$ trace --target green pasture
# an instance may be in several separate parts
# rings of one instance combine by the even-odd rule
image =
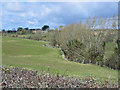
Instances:
[[[43,71],[41,70],[48,72],[52,74],[54,74],[58,73],[67,75],[72,76],[76,76],[83,77],[91,75],[101,79],[108,79],[109,76],[111,79],[112,80],[117,80],[118,75],[117,70],[113,70],[105,67],[101,67],[96,65],[88,64],[84,64],[73,62],[68,61],[63,59],[61,55],[60,50],[56,48],[53,48],[42,46],[48,42],[37,41],[25,39],[22,39],[10,37],[2,37],[2,61],[3,65],[11,66],[20,67],[31,69],[36,69],[34,70]],[[109,52],[108,50],[107,52]]]

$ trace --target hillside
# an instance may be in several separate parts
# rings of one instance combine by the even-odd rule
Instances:
[[[11,66],[24,67],[22,68],[34,69],[40,71],[42,70],[48,72],[52,74],[54,74],[58,73],[67,75],[72,76],[78,76],[83,77],[91,75],[101,79],[107,79],[110,75],[111,80],[116,80],[118,75],[117,72],[117,70],[113,70],[108,68],[98,66],[90,64],[84,64],[73,62],[68,61],[64,60],[61,56],[61,54],[60,50],[56,48],[51,48],[42,46],[46,43],[46,42],[30,40],[26,39],[21,39],[9,37],[3,37],[2,44],[3,44],[2,47],[3,50],[2,51],[3,65]]]

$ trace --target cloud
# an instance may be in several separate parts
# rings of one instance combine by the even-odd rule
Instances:
[[[2,2],[119,2],[119,0],[2,0]]]
[[[5,3],[7,2],[3,3],[4,10],[5,9],[9,11],[13,11],[18,12],[23,11],[23,8],[21,7],[23,7],[21,3],[17,2],[14,2],[14,5],[13,2]]]
[[[108,2],[104,3],[105,2],[97,3],[98,2],[93,3],[89,3],[81,2],[82,3],[71,2],[67,3],[69,2],[4,2],[2,6],[3,16],[2,14],[3,20],[3,28],[9,29],[10,28],[16,28],[20,26],[24,27],[28,27],[29,26],[30,28],[37,27],[41,28],[44,24],[48,24],[52,28],[56,27],[60,25],[65,25],[70,24],[74,22],[77,22],[84,21],[90,16],[92,17],[96,15],[96,16],[103,17],[110,17],[114,14],[118,15],[117,14],[117,7],[118,9],[117,3],[112,3]]]
[[[34,22],[30,21],[27,22],[30,24],[34,24]]]
[[[40,15],[42,16],[49,15],[47,14],[51,13],[52,9],[49,8],[45,5],[41,5],[41,6],[40,10],[41,8]]]

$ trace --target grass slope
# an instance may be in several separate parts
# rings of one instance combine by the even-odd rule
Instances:
[[[21,39],[9,37],[3,37],[2,42],[2,51],[3,65],[7,65],[8,66],[12,65],[13,66],[22,67],[30,69],[34,69],[39,71],[43,70],[44,71],[48,71],[48,67],[49,69],[49,73],[56,74],[58,71],[61,74],[65,73],[67,75],[74,76],[78,76],[82,77],[90,75],[96,76],[97,78],[104,79],[108,78],[110,75],[112,80],[116,80],[118,75],[117,72],[117,70],[112,70],[108,68],[98,66],[90,64],[84,64],[73,62],[67,61],[62,58],[60,54],[60,50],[56,48],[54,48],[44,47],[45,42],[39,41],[29,40],[25,39]]]

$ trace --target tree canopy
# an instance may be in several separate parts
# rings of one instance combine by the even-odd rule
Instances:
[[[45,31],[49,29],[49,26],[48,25],[44,25],[42,28],[43,31]]]

